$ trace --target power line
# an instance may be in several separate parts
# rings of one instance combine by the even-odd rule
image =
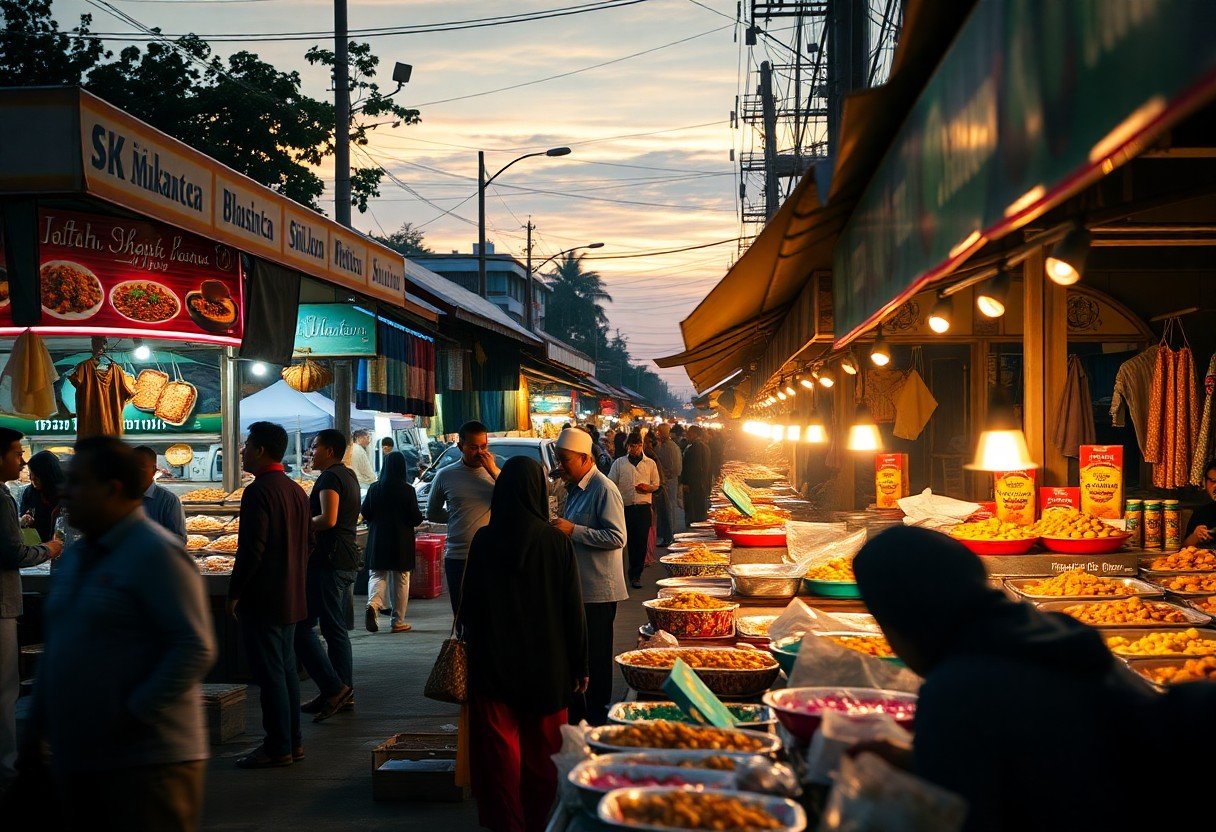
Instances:
[[[701,249],[728,244],[737,244],[739,239],[736,237],[714,242],[679,248],[657,251],[642,252],[630,254],[598,255],[589,255],[584,259],[597,261],[602,260],[628,259],[661,255]]]

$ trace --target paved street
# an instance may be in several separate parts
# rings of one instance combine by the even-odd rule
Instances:
[[[400,828],[402,820],[428,832],[478,829],[475,805],[471,799],[461,804],[425,803],[375,803],[371,797],[371,750],[394,733],[454,730],[458,709],[422,697],[422,689],[441,643],[452,622],[447,594],[432,601],[411,600],[408,616],[415,630],[397,636],[388,632],[388,618],[382,618],[382,631],[371,635],[362,628],[363,598],[356,598],[358,629],[352,632],[357,692],[357,711],[338,716],[320,725],[304,724],[307,760],[287,768],[258,771],[239,771],[232,763],[260,741],[260,719],[256,687],[249,687],[246,718],[248,734],[239,740],[214,749],[214,758],[209,766],[203,828],[226,832],[269,829],[336,830]],[[653,581],[664,574],[658,566],[646,570],[646,589],[633,591],[634,597],[620,606],[616,627],[618,651],[633,644],[645,616],[641,601],[655,596]],[[305,700],[315,695],[315,686],[306,681],[301,688]],[[617,676],[618,698],[626,693],[623,681]]]

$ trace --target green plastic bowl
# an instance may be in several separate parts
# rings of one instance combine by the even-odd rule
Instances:
[[[791,674],[798,657],[799,652],[802,645],[802,637],[784,639],[778,642],[770,642],[768,648],[785,673],[787,677]],[[881,660],[899,667],[907,667],[906,663],[899,657],[881,658]]]
[[[861,596],[857,582],[826,581],[810,579],[804,579],[804,586],[809,593],[823,597],[851,599],[860,599]]]

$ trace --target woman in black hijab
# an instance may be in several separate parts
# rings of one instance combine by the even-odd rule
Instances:
[[[481,824],[494,831],[544,830],[556,793],[557,771],[549,756],[561,749],[560,727],[568,721],[566,709],[572,696],[586,691],[588,672],[587,637],[577,568],[570,538],[548,525],[548,496],[543,469],[535,460],[514,456],[503,465],[493,491],[489,524],[475,534],[467,558],[459,618],[468,645],[471,771]]]
[[[415,490],[407,481],[407,460],[399,450],[385,456],[378,481],[370,486],[364,500],[361,512],[370,529],[366,549],[369,572],[368,604],[365,613],[365,628],[373,633],[379,630],[378,617],[382,609],[392,608],[392,633],[409,632],[413,626],[404,621],[408,600],[410,572],[415,568],[415,529],[423,520]]]
[[[55,520],[59,512],[63,486],[66,478],[57,456],[49,451],[42,451],[33,455],[27,463],[31,483],[21,494],[19,509],[23,526],[35,528],[40,540],[45,543],[53,537]]]
[[[1163,701],[1122,666],[1108,650],[1100,633],[1063,614],[1041,612],[1029,603],[1016,602],[990,586],[981,560],[945,534],[904,526],[885,532],[866,544],[853,563],[862,597],[897,654],[925,680],[919,695],[911,768],[916,774],[964,797],[970,805],[965,830],[1116,830],[1153,828],[1138,812],[1144,801],[1118,799],[1111,785],[1127,782],[1129,760],[1153,760],[1154,778],[1174,784],[1172,762],[1153,750],[1163,739],[1152,735],[1163,722],[1154,715]]]

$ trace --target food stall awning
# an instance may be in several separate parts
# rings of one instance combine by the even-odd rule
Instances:
[[[41,197],[86,194],[135,213],[161,221],[398,308],[406,308],[404,257],[396,252],[285,197],[77,87],[0,87],[0,193]]]
[[[456,318],[532,346],[540,346],[543,342],[539,337],[511,318],[496,305],[476,294],[410,260],[405,260],[405,280],[410,288],[423,299],[438,306],[444,312]]]
[[[1216,56],[1211,34],[1216,28],[1216,3],[1101,4],[1089,2],[1043,3],[1036,0],[979,0],[923,87],[908,91],[912,106],[861,196],[836,248],[833,266],[837,349],[870,328],[899,305],[957,267],[986,244],[1026,225],[1137,155],[1160,134],[1216,96]]]

